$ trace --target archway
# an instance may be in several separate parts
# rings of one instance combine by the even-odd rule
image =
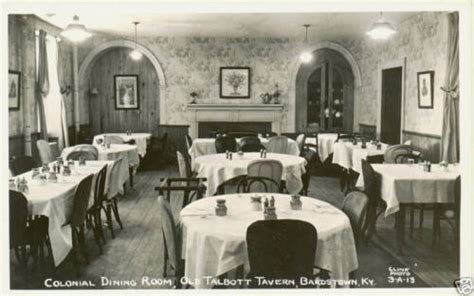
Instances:
[[[133,41],[121,39],[122,40],[115,40],[104,43],[96,47],[89,52],[81,64],[79,70],[78,75],[80,94],[80,99],[83,103],[85,94],[86,80],[88,77],[88,72],[94,64],[96,60],[109,50],[116,48],[121,48],[134,49],[135,45],[151,63],[155,71],[158,78],[159,90],[160,97],[159,104],[160,121],[166,120],[166,79],[163,68],[154,54],[147,48],[139,43],[137,44]]]
[[[340,45],[336,43],[327,41],[323,41],[314,45],[309,48],[309,52],[310,51],[314,53],[319,50],[326,49],[334,51],[341,55],[346,62],[352,73],[353,77],[353,81],[354,87],[360,87],[362,83],[360,70],[357,63],[352,55],[347,49]],[[297,56],[295,62],[293,65],[291,73],[291,77],[289,94],[290,94],[289,102],[288,106],[289,116],[287,123],[288,128],[286,129],[289,131],[298,131],[300,127],[297,124],[297,120],[296,116],[297,112],[296,103],[297,78],[299,70],[305,65]]]

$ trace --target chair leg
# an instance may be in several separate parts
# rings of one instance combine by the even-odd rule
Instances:
[[[107,204],[105,212],[106,214],[107,222],[109,229],[111,233],[112,238],[115,238],[112,221],[112,206],[111,201],[107,201]]]
[[[424,219],[424,207],[422,204],[419,212],[420,217],[419,218],[419,228],[421,229],[423,225]]]
[[[413,237],[414,221],[414,215],[415,209],[413,205],[410,208],[410,237]]]
[[[93,216],[93,222],[92,226],[94,238],[97,246],[98,246],[100,254],[103,254],[101,242],[101,234],[99,233],[99,229],[101,226],[102,225],[98,224],[97,217],[97,208],[96,210],[95,208],[93,213],[88,215],[89,216]],[[100,212],[99,213],[100,215]]]
[[[130,187],[133,188],[133,186],[134,182],[133,184],[134,179],[133,172],[133,168],[129,168],[130,183]]]
[[[113,201],[113,205],[112,208],[115,218],[121,229],[123,229],[123,227],[118,210],[117,198],[116,200],[115,196],[112,200]]]
[[[73,226],[72,233],[72,252],[71,252],[73,263],[75,267],[76,271],[76,274],[79,278],[80,274],[79,263],[77,258],[78,254],[78,245],[77,247],[78,241],[78,236],[77,229],[74,227]]]
[[[85,242],[85,238],[84,225],[81,225],[79,229],[79,247],[82,254],[87,264],[89,264],[89,259],[88,254],[86,248]]]

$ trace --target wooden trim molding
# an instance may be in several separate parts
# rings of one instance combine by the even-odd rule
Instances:
[[[423,133],[412,131],[403,130],[403,134],[413,135],[421,137],[426,137],[436,139],[441,139],[441,136],[439,135],[435,135],[431,134]]]

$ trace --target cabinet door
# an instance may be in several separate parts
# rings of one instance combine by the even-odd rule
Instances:
[[[322,64],[312,73],[308,80],[307,89],[307,125],[309,128],[319,130],[320,128],[325,129],[324,119],[324,102],[326,102],[326,65]]]
[[[330,76],[331,77],[330,84],[330,114],[331,130],[338,131],[342,131],[344,126],[344,104],[345,106],[344,97],[344,81],[341,73],[337,67],[331,67],[331,71]]]

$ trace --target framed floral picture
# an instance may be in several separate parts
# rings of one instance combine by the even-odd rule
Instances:
[[[220,98],[230,99],[241,98],[250,98],[250,67],[220,67]]]
[[[417,75],[418,98],[418,104],[419,108],[424,109],[433,109],[433,92],[434,88],[433,83],[434,75],[434,71],[425,71],[423,72],[418,72]]]
[[[128,110],[139,109],[139,100],[138,79],[138,75],[114,75],[115,97],[115,109],[120,110]]]
[[[20,89],[21,81],[21,72],[17,71],[9,70],[8,81],[8,102],[9,110],[19,110],[20,108],[20,94],[21,87]]]

